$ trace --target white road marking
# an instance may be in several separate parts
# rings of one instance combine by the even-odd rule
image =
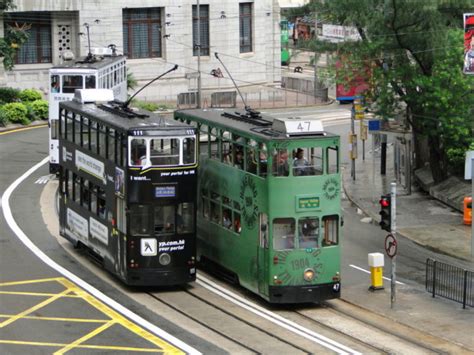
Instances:
[[[308,329],[277,314],[267,310],[251,302],[215,283],[205,277],[198,274],[196,282],[203,287],[218,295],[243,308],[271,322],[288,330],[309,340],[319,344],[340,354],[360,354],[359,352],[313,331]]]
[[[355,269],[359,270],[368,274],[370,274],[370,271],[368,271],[364,269],[354,265],[350,264],[349,266]],[[383,279],[390,281],[391,281],[391,278],[386,278],[388,277],[383,276]],[[405,285],[404,283],[397,281],[396,282],[396,283],[401,285]]]
[[[40,250],[27,236],[20,228],[13,217],[10,206],[9,200],[14,190],[27,178],[43,165],[49,162],[49,157],[47,157],[31,168],[19,178],[12,183],[7,189],[2,196],[2,207],[4,216],[10,228],[25,245],[29,249],[46,264],[80,287],[85,290],[104,303],[118,312],[127,317],[132,321],[179,348],[184,351],[190,354],[201,354],[199,351],[191,347],[180,340],[149,322],[109,297],[55,262]]]
[[[38,178],[35,182],[35,184],[45,184],[49,182],[53,177],[55,175],[50,174],[48,175],[42,176]]]

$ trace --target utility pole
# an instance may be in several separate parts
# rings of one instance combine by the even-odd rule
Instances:
[[[197,0],[197,44],[196,42],[198,58],[197,68],[198,72],[197,83],[197,108],[201,108],[201,42],[200,21],[200,0]]]
[[[395,244],[395,248],[397,248],[396,227],[396,183],[392,182],[391,185],[391,207],[390,205],[391,211],[391,234],[393,238]],[[396,251],[391,259],[391,308],[393,308],[395,304],[396,300]]]

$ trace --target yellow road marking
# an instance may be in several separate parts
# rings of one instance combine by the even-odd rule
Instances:
[[[48,125],[47,123],[43,124],[37,125],[30,127],[20,127],[16,129],[11,130],[3,132],[0,132],[0,135],[3,135],[17,132],[22,131],[30,130],[38,128],[42,128]]]
[[[63,278],[58,277],[60,278],[54,278],[38,279],[32,280],[20,281],[10,282],[0,283],[0,287],[8,286],[21,285],[32,284],[37,283],[56,282],[61,282],[59,281]]]
[[[21,319],[38,320],[59,321],[64,322],[68,322],[77,323],[75,322],[84,323],[104,323],[109,321],[109,319],[97,319],[75,318],[67,318],[55,317],[33,316],[25,316]],[[13,317],[13,315],[1,314],[0,313],[0,318],[8,318]]]
[[[144,352],[163,353],[163,351],[159,349],[153,348],[154,349],[146,348],[124,347],[120,346],[94,345],[78,345],[75,349],[91,349],[110,350],[125,351],[140,352]],[[0,344],[23,345],[37,346],[50,347],[62,347],[67,346],[67,344],[57,343],[32,342],[24,341],[4,340],[0,340]]]
[[[54,353],[55,355],[59,355],[63,354],[90,339],[111,327],[112,326],[116,324],[116,322],[112,320],[95,329],[95,330],[91,332],[71,343],[59,350]]]
[[[1,323],[0,324],[0,328],[2,328],[31,313],[55,301],[60,298],[65,294],[69,293],[71,291],[67,289],[60,293],[55,295],[44,301],[20,313]]]
[[[111,318],[117,323],[155,345],[163,349],[164,352],[171,354],[185,354],[181,350],[166,342],[142,328],[131,322],[101,302],[66,279],[63,279],[59,281],[66,287],[73,291],[77,294],[82,296],[84,300],[85,300],[94,307]]]
[[[3,294],[8,295],[12,295],[31,296],[46,297],[50,297],[55,295],[57,294],[49,293],[37,293],[31,292],[11,291],[0,291],[0,295]],[[62,297],[69,298],[80,298],[80,296],[76,295],[65,295]]]

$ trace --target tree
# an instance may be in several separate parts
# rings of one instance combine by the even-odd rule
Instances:
[[[343,56],[350,65],[347,69],[347,75],[362,75],[370,68],[370,78],[373,88],[369,94],[374,112],[386,119],[402,115],[413,130],[416,138],[426,137],[429,148],[429,161],[435,183],[444,180],[450,172],[455,173],[459,171],[464,153],[473,142],[472,121],[474,102],[474,77],[462,74],[463,50],[462,13],[473,11],[474,0],[427,0],[423,1],[403,0],[362,0],[328,1],[312,0],[304,9],[317,15],[318,20],[326,23],[357,27],[361,40],[336,45],[313,41],[313,49],[337,51],[338,56]]]
[[[20,26],[16,22],[14,26],[6,25],[4,37],[0,38],[0,57],[4,57],[3,62],[4,68],[8,70],[12,69],[14,65],[14,58],[18,47],[22,45],[28,38],[27,32],[31,26],[24,24]],[[13,0],[0,0],[0,15],[3,15],[5,11],[14,8]]]

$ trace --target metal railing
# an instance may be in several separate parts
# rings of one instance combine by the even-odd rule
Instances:
[[[463,304],[463,308],[466,308],[466,305],[470,307],[474,307],[474,293],[473,289],[474,283],[474,272],[448,264],[440,262],[430,258],[426,259],[426,275],[425,282],[426,290],[432,294],[432,297],[438,296],[446,298]]]

